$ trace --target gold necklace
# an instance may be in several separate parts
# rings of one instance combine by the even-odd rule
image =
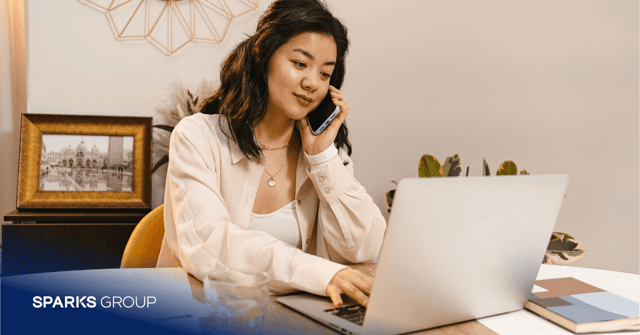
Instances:
[[[276,151],[284,149],[290,147],[291,143],[289,143],[285,145],[280,147],[268,147],[261,145],[260,144],[261,149],[268,151]]]
[[[273,187],[276,185],[276,182],[274,178],[277,174],[281,171],[285,164],[287,158],[285,153],[285,158],[279,170],[273,175],[270,174],[266,169],[264,170],[270,177],[267,181],[268,186]]]
[[[281,166],[275,174],[270,174],[265,168],[264,172],[268,174],[270,178],[267,181],[267,185],[271,187],[273,187],[277,184],[274,178],[282,169],[286,163],[287,157],[287,153],[285,153],[285,157]],[[280,147],[268,147],[264,146],[259,143],[258,144],[260,145],[261,149],[268,151],[276,151],[291,147],[293,140],[293,136],[292,136],[288,144],[285,145]]]

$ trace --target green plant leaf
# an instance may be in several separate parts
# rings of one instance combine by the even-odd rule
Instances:
[[[483,176],[490,176],[490,170],[485,158],[483,156]]]
[[[434,157],[430,155],[423,155],[420,160],[419,167],[419,177],[440,177],[444,176],[443,170],[438,160]]]
[[[517,168],[515,163],[511,161],[506,161],[501,164],[501,165],[497,171],[496,175],[516,175],[517,173]]]
[[[446,176],[460,176],[461,172],[460,159],[458,154],[457,154],[450,156],[445,160],[445,164],[443,166],[443,175]]]
[[[521,170],[518,174],[519,175],[530,175],[530,173],[525,169]]]
[[[393,200],[395,193],[395,189],[394,189],[387,192],[386,195],[387,209],[390,213],[393,202]]]
[[[554,232],[551,237],[543,262],[543,264],[564,265],[575,261],[583,257],[586,251],[575,238],[568,234],[558,232]]]

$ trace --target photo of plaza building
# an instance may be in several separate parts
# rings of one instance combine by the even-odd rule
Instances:
[[[42,134],[41,161],[39,179],[39,191],[131,191],[133,181],[132,177],[133,165],[133,136],[64,135],[52,134]]]

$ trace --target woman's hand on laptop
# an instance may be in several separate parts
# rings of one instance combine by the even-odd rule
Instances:
[[[359,271],[349,268],[345,268],[336,273],[327,286],[326,292],[333,302],[334,306],[338,307],[342,305],[343,303],[341,296],[342,293],[346,294],[365,307],[367,307],[369,300],[369,296],[374,282],[374,278],[370,277]]]

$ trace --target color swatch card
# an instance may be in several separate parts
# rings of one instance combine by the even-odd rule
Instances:
[[[559,278],[553,279],[536,281],[536,288],[525,308],[555,323],[576,333],[615,331],[624,330],[638,330],[640,326],[639,320],[640,308],[638,303],[606,291],[573,278]]]

